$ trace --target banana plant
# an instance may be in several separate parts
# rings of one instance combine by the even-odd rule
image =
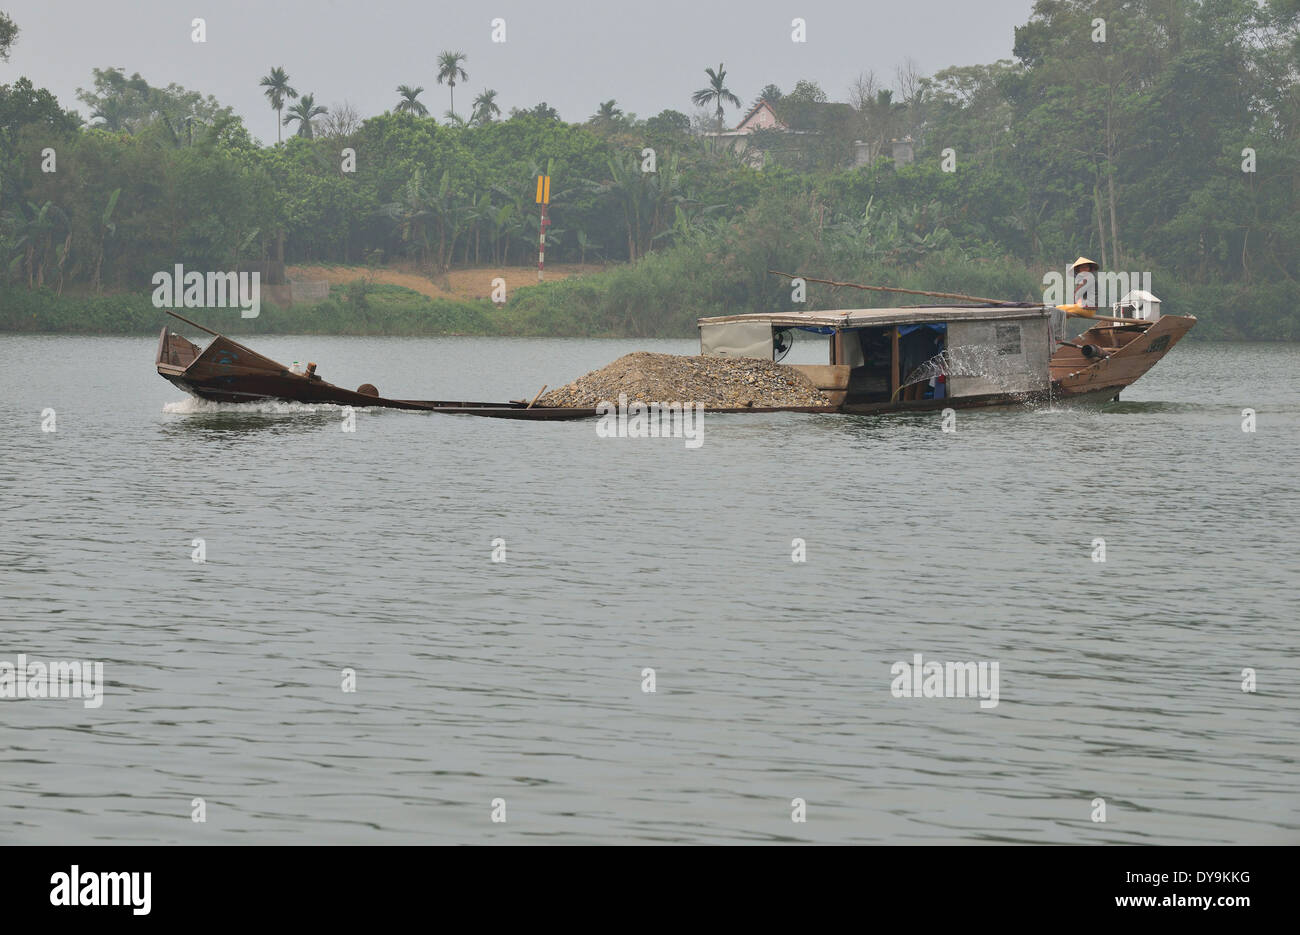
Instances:
[[[481,234],[485,223],[490,223],[491,218],[495,211],[491,201],[491,192],[484,191],[475,194],[472,198],[467,211],[470,227],[470,234],[466,237],[464,251],[464,263],[468,266],[469,260],[471,238],[473,244],[474,264],[480,263],[480,250]]]
[[[5,211],[0,217],[0,262],[5,262],[6,276],[11,279],[16,278],[20,273],[25,254],[28,237],[21,215]]]
[[[418,251],[420,264],[427,262],[428,247],[427,224],[433,213],[430,203],[432,197],[424,182],[422,168],[417,166],[412,176],[402,188],[398,199],[381,207],[380,212],[394,221],[400,240]]]
[[[505,264],[508,260],[509,238],[512,222],[515,217],[516,207],[514,203],[508,202],[496,208],[494,212],[489,213],[489,222],[491,229],[491,237],[493,261]]]
[[[598,250],[603,248],[604,245],[591,241],[585,230],[579,229],[576,236],[580,253],[580,263],[585,265],[586,259],[586,254],[588,250]]]
[[[459,192],[453,187],[449,170],[445,170],[440,179],[438,187],[430,203],[431,210],[438,236],[437,259],[437,267],[440,272],[449,269],[457,240],[468,228],[471,216],[468,205],[463,201]]]
[[[25,247],[24,260],[27,271],[29,288],[43,286],[47,267],[52,253],[56,253],[53,242],[55,228],[60,223],[67,229],[67,214],[50,200],[39,206],[31,202],[26,203],[32,216],[25,222]]]
[[[613,201],[623,220],[629,257],[634,262],[648,251],[655,237],[671,225],[676,216],[675,206],[685,200],[681,190],[681,177],[676,153],[655,172],[642,172],[640,160],[632,152],[611,155],[607,161],[609,180],[585,182],[589,190],[606,196]]]
[[[92,278],[92,288],[98,294],[101,290],[101,274],[105,251],[105,238],[116,233],[116,223],[111,220],[121,192],[120,186],[109,194],[107,204],[101,215],[96,248],[96,253]]]

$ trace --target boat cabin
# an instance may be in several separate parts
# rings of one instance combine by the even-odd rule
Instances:
[[[787,312],[775,314],[745,314],[698,319],[701,355],[755,357],[780,362],[795,341],[810,334],[826,336],[829,356],[825,365],[794,364],[839,406],[870,409],[924,400],[937,407],[947,398],[1011,396],[1045,390],[1049,382],[1049,361],[1064,328],[1064,314],[1045,306],[1005,305],[1001,306],[944,306]]]
[[[1139,320],[1156,321],[1161,317],[1160,307],[1162,301],[1147,290],[1134,290],[1129,292],[1117,303],[1113,307],[1112,316],[1122,318],[1130,318]]]

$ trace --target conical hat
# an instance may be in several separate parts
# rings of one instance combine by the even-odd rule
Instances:
[[[1099,268],[1099,264],[1092,260],[1082,256],[1081,256],[1070,266],[1071,272],[1081,266],[1088,265],[1094,266]]]

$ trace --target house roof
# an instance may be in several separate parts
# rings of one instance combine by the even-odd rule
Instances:
[[[856,123],[858,117],[857,112],[848,103],[824,101],[826,102],[804,102],[793,108],[784,108],[787,118],[784,122],[790,129],[825,130],[844,125]]]
[[[777,126],[785,128],[786,124],[777,116],[775,111],[766,99],[760,99],[750,110],[738,124],[734,132],[742,132],[748,123],[760,112],[764,110],[770,113]]]
[[[744,314],[701,318],[696,320],[699,326],[747,322],[758,323],[766,322],[778,327],[828,327],[840,329],[914,323],[935,323],[957,321],[1006,320],[1049,317],[1052,310],[1045,306],[1029,305],[1007,305],[1003,306],[938,306],[850,309],[815,311],[796,311],[768,314]]]

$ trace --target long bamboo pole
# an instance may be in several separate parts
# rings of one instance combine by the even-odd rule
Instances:
[[[186,318],[168,309],[164,309],[165,313],[214,336],[220,336],[219,333]]]
[[[841,287],[849,287],[872,291],[910,294],[1002,305],[1015,304],[1003,299],[996,299],[960,294],[930,291],[912,290],[899,287],[891,287],[867,285],[849,282],[844,282],[797,275],[769,269],[769,273],[792,279],[797,278],[803,279],[807,282],[814,282]]]

